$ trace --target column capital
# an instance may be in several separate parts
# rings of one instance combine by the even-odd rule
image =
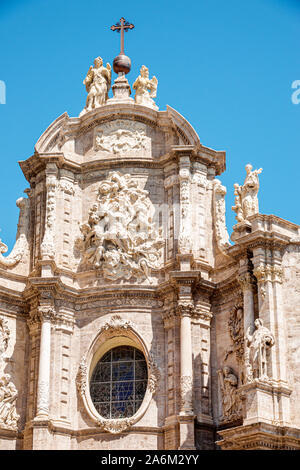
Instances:
[[[268,281],[282,283],[283,279],[283,269],[281,266],[277,265],[271,266],[273,265],[265,264],[259,264],[255,269],[253,273],[259,283],[264,283]]]
[[[184,300],[179,300],[177,306],[176,310],[177,314],[181,316],[182,317],[187,316],[191,317],[194,312],[194,308],[195,310],[194,304],[192,301]]]
[[[239,274],[237,278],[237,279],[243,291],[248,290],[253,290],[255,285],[255,279],[253,275],[249,272],[245,272],[247,273]]]
[[[38,316],[41,322],[46,321],[50,321],[55,318],[56,318],[57,315],[55,310],[54,307],[50,306],[39,306],[37,310],[38,312]]]

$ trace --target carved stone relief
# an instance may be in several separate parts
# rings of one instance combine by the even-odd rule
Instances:
[[[0,428],[16,430],[18,421],[20,417],[16,411],[16,401],[18,394],[17,390],[11,379],[10,374],[4,374],[5,358],[5,353],[7,349],[10,335],[10,331],[8,327],[8,322],[4,317],[0,317]]]
[[[101,269],[105,279],[113,281],[123,278],[128,279],[135,276],[140,282],[146,279],[151,283],[150,272],[151,268],[160,269],[160,249],[165,244],[161,236],[161,231],[157,230],[153,221],[154,208],[148,196],[148,192],[138,188],[137,182],[133,180],[129,174],[123,175],[118,172],[111,172],[106,180],[102,181],[99,187],[97,202],[90,209],[88,222],[82,224],[80,228],[82,235],[76,241],[76,246],[81,253],[83,264],[92,265],[97,269]]]
[[[218,370],[219,383],[222,399],[222,413],[221,422],[227,422],[234,421],[238,419],[242,416],[242,397],[238,390],[238,378],[231,368],[225,365],[222,369]]]
[[[180,231],[178,241],[178,246],[180,254],[187,254],[191,252],[192,246],[191,227],[190,188],[191,179],[190,176],[190,171],[189,167],[190,163],[189,157],[181,157],[181,167],[179,171],[180,193]]]
[[[255,214],[259,213],[258,200],[257,196],[259,188],[259,182],[258,175],[262,172],[262,168],[252,171],[253,165],[247,164],[245,168],[247,174],[243,185],[241,186],[236,183],[234,184],[235,206],[232,206],[232,210],[236,213],[236,219],[238,223],[247,222],[247,218]]]
[[[232,342],[232,346],[228,349],[225,356],[225,361],[231,353],[235,352],[238,360],[242,361],[244,357],[244,341],[243,312],[243,308],[240,304],[235,305],[230,314],[230,317],[228,323],[229,331]]]
[[[54,244],[54,232],[56,216],[56,196],[57,180],[55,175],[48,175],[46,183],[47,192],[46,211],[46,219],[45,232],[42,244],[41,245],[41,253],[43,257],[54,258],[55,251]]]
[[[127,120],[119,120],[121,119],[106,123],[105,123],[95,129],[94,150],[98,153],[118,155],[127,156],[125,155],[138,156],[151,156],[151,138],[146,135],[147,127],[145,124]]]

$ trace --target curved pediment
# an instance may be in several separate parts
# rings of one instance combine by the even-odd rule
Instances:
[[[35,147],[36,153],[60,153],[67,154],[68,159],[74,159],[78,164],[100,159],[136,157],[150,159],[156,159],[170,152],[173,145],[189,145],[196,146],[200,145],[199,137],[191,125],[175,110],[168,106],[166,111],[157,111],[145,106],[133,104],[118,104],[105,105],[76,118],[70,118],[66,112],[56,119],[40,137]]]

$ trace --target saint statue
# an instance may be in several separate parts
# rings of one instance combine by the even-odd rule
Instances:
[[[240,401],[237,392],[238,379],[236,375],[232,371],[230,367],[226,366],[222,368],[224,369],[218,371],[218,374],[220,383],[220,387],[222,394],[223,416],[225,420],[229,420],[237,417],[239,413]]]
[[[259,182],[258,175],[262,172],[262,168],[252,171],[252,164],[247,164],[245,168],[247,174],[244,183],[242,187],[242,207],[246,220],[250,216],[259,212],[258,204],[258,200],[257,196],[259,188]]]
[[[101,106],[105,104],[108,98],[108,92],[110,88],[111,82],[111,67],[108,62],[105,68],[103,65],[103,61],[101,57],[97,57],[94,61],[94,67],[90,66],[89,70],[83,84],[85,84],[88,94],[85,108],[80,115],[84,114],[84,113]]]
[[[259,213],[258,200],[257,196],[259,188],[259,180],[258,175],[262,172],[262,168],[252,171],[253,168],[251,164],[247,164],[245,168],[247,174],[243,185],[241,186],[236,183],[234,184],[235,206],[232,206],[232,210],[236,212],[236,218],[237,222],[243,222],[247,221],[248,217],[253,215]]]
[[[155,104],[154,100],[152,98],[156,97],[157,86],[158,82],[157,78],[154,76],[150,81],[149,76],[149,72],[147,67],[143,65],[140,70],[140,74],[134,83],[132,88],[136,90],[135,99],[135,103],[138,104],[150,107],[154,109],[159,109]]]
[[[264,327],[261,319],[256,319],[254,323],[255,327],[254,333],[250,336],[250,326],[248,329],[246,334],[246,338],[248,351],[246,364],[246,368],[250,373],[250,379],[267,379],[267,350],[273,346],[275,342],[274,336],[273,335],[268,328]],[[249,378],[249,373],[248,374],[248,380]]]

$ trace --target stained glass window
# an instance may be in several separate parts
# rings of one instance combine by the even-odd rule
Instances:
[[[90,394],[95,407],[100,415],[105,418],[113,419],[130,417],[134,415],[141,405],[146,391],[148,375],[146,361],[142,352],[135,348],[130,346],[121,346],[113,348],[109,351],[100,359],[95,368],[92,375],[90,385]]]

